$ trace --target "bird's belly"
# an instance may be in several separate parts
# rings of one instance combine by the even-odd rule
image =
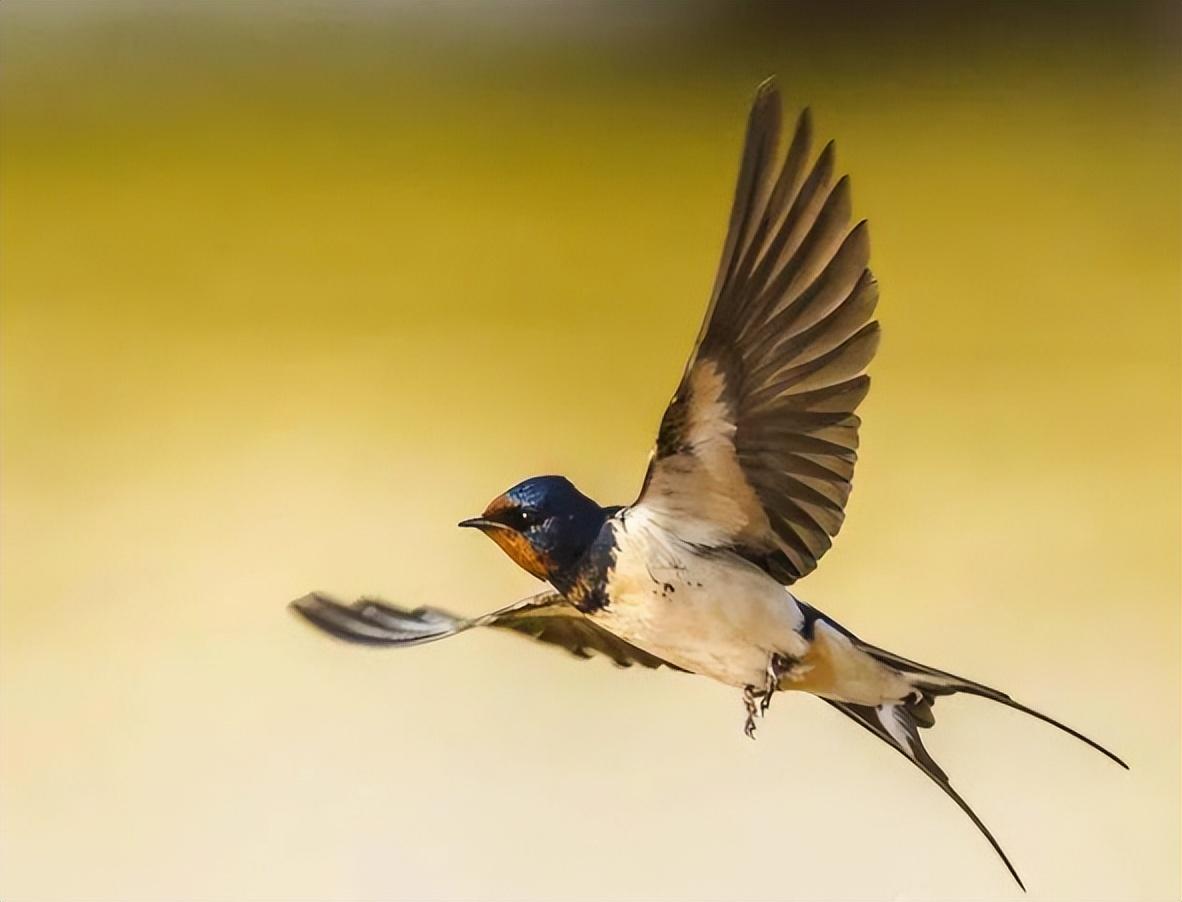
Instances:
[[[659,554],[639,543],[633,546],[623,544],[607,583],[608,604],[592,616],[604,628],[649,652],[683,668],[737,687],[764,685],[770,656],[777,653],[800,657],[808,646],[798,631],[803,618],[794,598],[777,582],[749,563],[726,555],[703,555],[687,550],[663,548]]]

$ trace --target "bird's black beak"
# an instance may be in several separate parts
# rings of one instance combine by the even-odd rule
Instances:
[[[516,532],[514,528],[505,522],[505,513],[514,509],[515,505],[503,494],[490,502],[479,516],[463,520],[458,523],[458,527],[475,528],[487,534],[493,533]]]
[[[483,529],[496,528],[504,526],[495,521],[482,517],[476,517],[463,520],[458,523],[459,527]]]

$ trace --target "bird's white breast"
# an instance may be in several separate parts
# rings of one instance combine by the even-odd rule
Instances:
[[[643,649],[681,667],[735,686],[763,686],[770,655],[777,653],[798,657],[804,654],[808,644],[798,632],[804,617],[793,596],[760,568],[729,552],[704,551],[684,542],[663,528],[640,506],[623,512],[611,521],[616,545],[615,561],[606,578],[608,604],[594,614],[594,619],[607,629]]]

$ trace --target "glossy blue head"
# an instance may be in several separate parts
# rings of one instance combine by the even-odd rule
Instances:
[[[540,476],[523,481],[491,501],[480,517],[462,521],[459,526],[478,528],[491,538],[513,561],[539,579],[552,581],[574,565],[591,545],[607,517],[607,512],[591,499],[581,493],[562,476]]]

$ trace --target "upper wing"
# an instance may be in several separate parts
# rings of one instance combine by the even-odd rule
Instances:
[[[812,126],[807,109],[801,114],[783,164],[777,162],[782,102],[771,80],[761,85],[752,108],[729,227],[708,312],[680,384],[664,416],[641,494],[636,503],[684,540],[711,547],[729,547],[757,563],[786,585],[814,569],[840,528],[851,487],[860,419],[853,413],[868,391],[869,377],[863,374],[877,347],[880,327],[872,319],[878,288],[868,268],[869,246],[865,221],[850,229],[851,204],[848,177],[833,183],[833,144],[828,143],[808,170]]]
[[[319,593],[312,593],[292,602],[291,609],[322,630],[341,639],[364,644],[410,646],[442,639],[474,627],[487,626],[512,630],[550,644],[561,646],[582,659],[590,657],[592,652],[603,654],[622,667],[638,664],[649,669],[663,666],[680,669],[620,639],[592,622],[555,592],[546,591],[494,612],[470,619],[460,618],[439,609],[424,607],[408,610],[370,599],[362,599],[347,606]]]

